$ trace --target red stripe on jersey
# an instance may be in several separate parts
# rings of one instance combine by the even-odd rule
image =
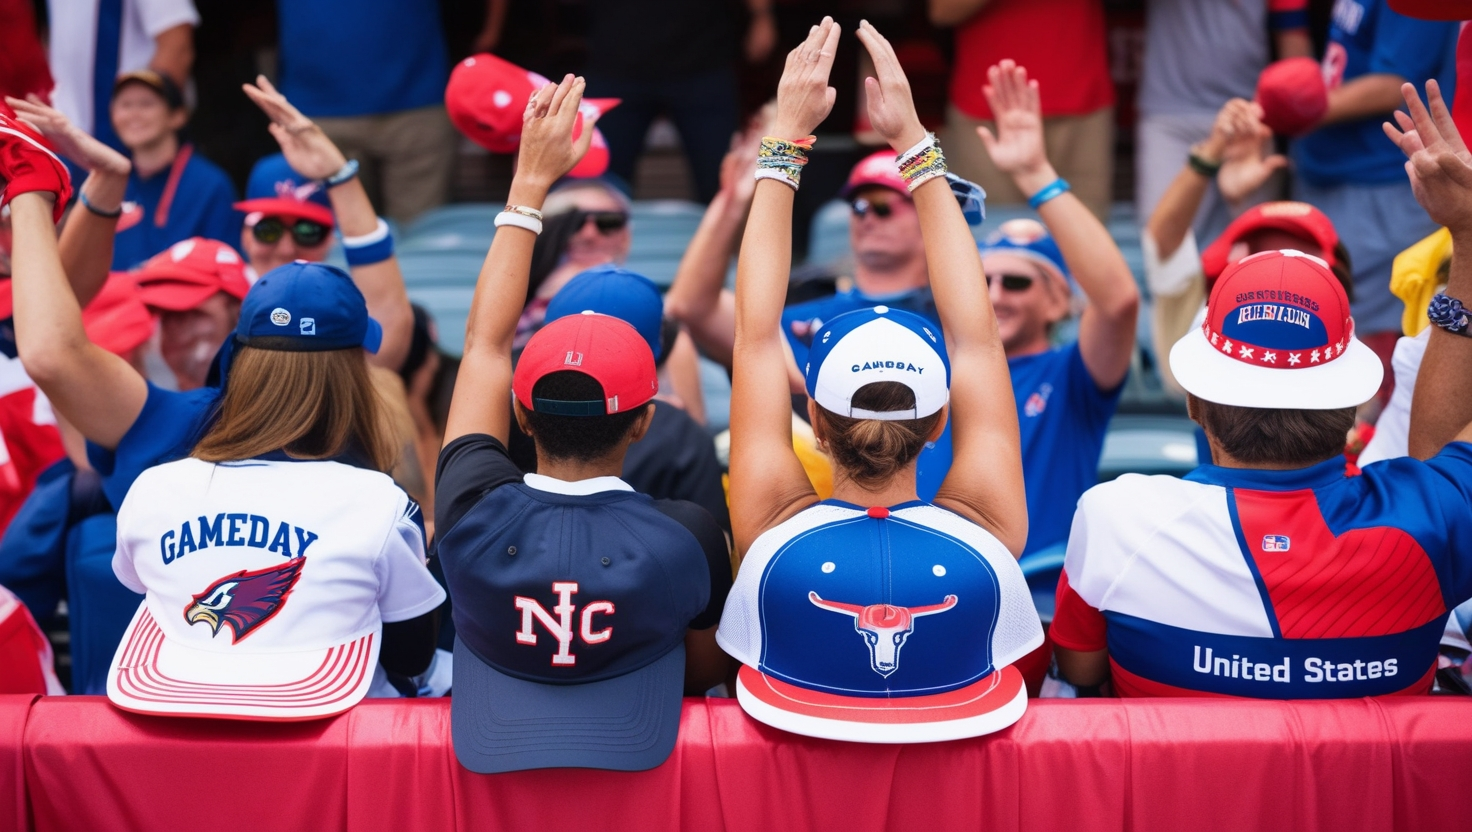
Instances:
[[[1106,620],[1102,612],[1094,608],[1081,598],[1069,584],[1065,569],[1061,574],[1056,593],[1055,614],[1048,631],[1048,638],[1056,645],[1073,651],[1090,652],[1105,649],[1107,645]]]
[[[1385,635],[1402,632],[1425,624],[1447,612],[1434,568],[1422,547],[1404,530],[1385,526],[1350,530],[1336,537],[1326,525],[1313,491],[1271,492],[1234,489],[1237,511],[1243,537],[1270,599],[1283,638],[1337,638]]]
[[[1111,684],[1115,696],[1123,698],[1146,697],[1200,697],[1223,698],[1245,698],[1216,693],[1181,688],[1157,682],[1131,673],[1120,666],[1111,657]],[[1386,695],[1387,696],[1426,695],[1430,690],[1435,671],[1434,663],[1421,678],[1405,688]]]

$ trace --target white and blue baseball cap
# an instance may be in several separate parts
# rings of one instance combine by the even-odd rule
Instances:
[[[997,731],[1017,721],[1026,709],[1026,688],[1013,663],[1043,644],[1041,625],[1025,580],[1012,554],[986,530],[945,509],[919,502],[867,509],[831,500],[810,508],[761,536],[748,552],[726,604],[716,639],[741,664],[736,697],[749,716],[774,727],[809,736],[870,743],[900,743],[954,740]]]
[[[804,371],[807,393],[827,411],[851,418],[891,421],[923,418],[941,410],[949,400],[949,364],[944,341],[938,328],[928,320],[914,313],[882,306],[842,313],[824,324],[814,336]],[[853,407],[852,396],[865,385],[885,381],[899,382],[913,391],[916,404],[912,410],[880,412]]]

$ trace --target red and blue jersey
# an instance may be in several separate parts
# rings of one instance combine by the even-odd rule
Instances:
[[[1073,525],[1050,636],[1058,646],[1079,651],[1109,650],[1115,690],[1121,696],[1223,695],[1270,699],[1339,698],[1427,692],[1448,613],[1472,593],[1472,443],[1452,443],[1431,460],[1395,459],[1368,465],[1360,476],[1346,477],[1342,456],[1305,469],[1278,471],[1202,466],[1185,478],[1129,475],[1091,489],[1081,498]]]

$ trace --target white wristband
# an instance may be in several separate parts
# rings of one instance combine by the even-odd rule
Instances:
[[[503,211],[497,215],[494,223],[495,227],[512,226],[527,230],[537,235],[541,233],[543,226],[542,221],[526,215],[512,211]]]
[[[760,180],[765,179],[769,179],[780,182],[796,190],[800,189],[798,183],[793,181],[790,176],[779,170],[771,168],[758,168],[755,174],[755,179]]]
[[[914,146],[903,152],[897,154],[897,161],[901,162],[935,145],[936,141],[934,134],[927,132],[924,138]]]
[[[364,235],[351,237],[343,236],[342,243],[345,248],[358,248],[377,243],[389,236],[390,230],[386,221],[380,217],[374,230]]]

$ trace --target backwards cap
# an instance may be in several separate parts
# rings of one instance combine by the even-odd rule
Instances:
[[[1355,338],[1350,306],[1342,285],[1322,260],[1294,250],[1258,252],[1228,267],[1212,288],[1203,324],[1180,339],[1170,351],[1170,367],[1179,384],[1190,393],[1210,402],[1249,408],[1323,410],[1355,407],[1373,397],[1381,384],[1384,367],[1371,350]]]
[[[235,209],[247,213],[246,224],[252,227],[262,216],[278,216],[305,219],[331,227],[336,223],[324,184],[307,178],[294,171],[282,154],[278,153],[259,159],[252,170],[247,184],[245,200],[234,204]]]
[[[1229,254],[1235,244],[1254,232],[1267,229],[1280,230],[1315,243],[1323,253],[1321,257],[1331,268],[1336,264],[1334,250],[1340,240],[1331,220],[1317,208],[1307,203],[1294,201],[1272,201],[1252,207],[1236,218],[1201,255],[1202,266],[1208,289],[1227,267]]]
[[[611,316],[585,311],[550,322],[533,335],[522,352],[514,371],[513,390],[517,400],[531,412],[568,416],[599,416],[625,412],[649,402],[658,393],[658,382],[653,353],[645,339],[627,322]],[[602,387],[602,396],[597,401],[561,401],[534,397],[533,390],[542,377],[558,371],[574,371],[589,376]]]
[[[556,293],[546,308],[544,324],[571,315],[589,311],[618,318],[631,325],[648,344],[657,362],[662,356],[663,301],[657,286],[646,277],[613,265],[603,265],[584,271],[573,278]]]
[[[890,421],[924,418],[941,410],[949,400],[949,364],[944,342],[933,323],[916,314],[883,306],[844,313],[825,323],[814,336],[805,371],[807,393],[826,410],[844,417]],[[914,410],[878,412],[853,407],[852,398],[865,385],[883,381],[899,382],[914,393]]]
[[[144,263],[133,275],[141,291],[143,301],[152,307],[168,311],[186,311],[196,308],[217,293],[223,293],[242,301],[250,289],[247,267],[233,248],[225,243],[201,237],[195,237],[177,243]]]

